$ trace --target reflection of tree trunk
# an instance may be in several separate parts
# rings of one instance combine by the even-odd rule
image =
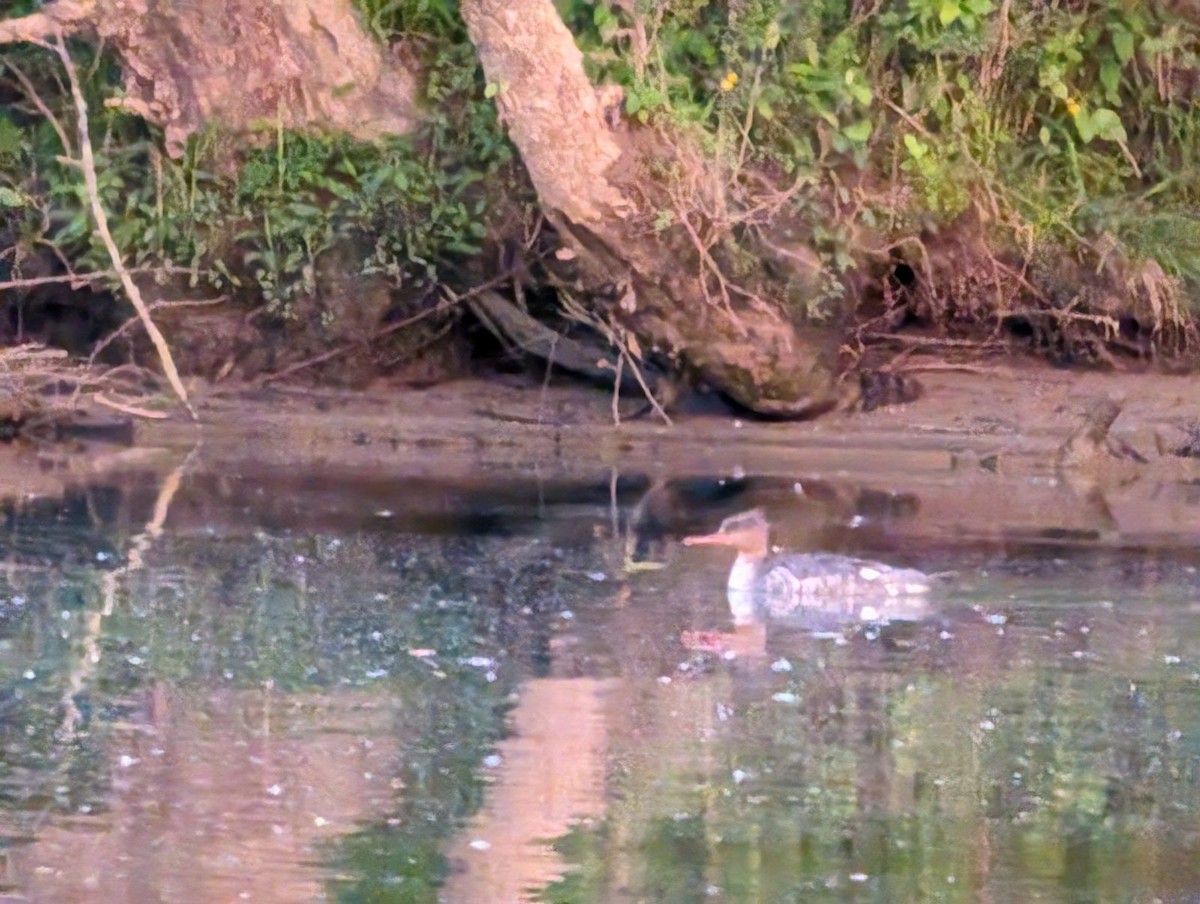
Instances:
[[[531,892],[561,877],[564,867],[547,842],[566,833],[572,824],[584,816],[602,816],[608,726],[605,719],[606,682],[589,679],[535,679],[524,688],[512,718],[513,735],[497,748],[502,761],[482,812],[471,821],[451,850],[450,858],[461,865],[448,879],[439,899],[455,904],[472,904],[485,901],[512,902],[531,900]]]
[[[83,614],[84,633],[81,643],[80,655],[69,671],[66,690],[63,696],[64,715],[59,731],[60,739],[72,740],[82,717],[76,698],[86,690],[101,658],[100,641],[105,620],[113,613],[119,580],[142,569],[144,565],[144,554],[161,534],[171,505],[180,487],[185,469],[193,456],[190,454],[168,474],[159,489],[151,518],[142,531],[132,539],[127,554],[126,564],[118,569],[105,573],[101,579],[102,605],[99,611],[89,610]]]
[[[550,0],[463,0],[462,12],[490,83],[496,86],[499,112],[521,154],[544,208],[578,253],[583,284],[590,293],[610,296],[609,317],[660,351],[680,358],[736,401],[767,414],[794,415],[819,412],[835,402],[828,350],[815,337],[801,335],[786,317],[752,292],[733,288],[690,220],[703,217],[664,188],[671,176],[651,173],[651,164],[667,162],[699,178],[709,162],[677,138],[676,144],[648,129],[634,131],[611,126],[600,98],[584,73],[582,56]]]

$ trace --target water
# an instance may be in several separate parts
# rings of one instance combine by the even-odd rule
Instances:
[[[1035,520],[1014,524],[968,503],[949,519],[944,497],[924,486],[797,477],[653,479],[634,469],[583,480],[509,476],[446,480],[206,467],[190,459],[185,468],[128,473],[72,487],[60,497],[4,504],[0,549],[0,901],[91,902],[694,902],[1200,902],[1200,554],[1185,531],[1148,541],[1094,518],[1093,503],[1042,482]],[[953,575],[927,622],[828,632],[770,630],[760,654],[728,659],[684,647],[682,632],[729,630],[722,589],[729,555],[680,547],[676,539],[750,505],[766,505],[782,542],[877,555]]]

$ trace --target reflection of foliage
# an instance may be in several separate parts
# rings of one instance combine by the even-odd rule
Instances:
[[[355,876],[331,886],[339,900],[433,901],[445,869],[440,848],[482,801],[482,787],[475,773],[484,755],[503,734],[509,693],[523,671],[535,667],[519,634],[538,633],[540,612],[561,609],[554,569],[547,568],[544,545],[529,540],[409,537],[284,537],[259,533],[245,538],[160,536],[146,569],[132,576],[116,611],[104,621],[98,672],[77,698],[86,722],[70,744],[56,736],[84,618],[99,608],[99,584],[92,566],[69,559],[66,572],[15,571],[0,592],[0,656],[10,677],[1,698],[0,804],[9,814],[73,813],[83,804],[98,813],[106,804],[113,765],[114,723],[142,722],[139,705],[150,687],[164,683],[184,691],[272,686],[281,697],[362,684],[404,701],[402,725],[397,722],[396,809],[327,848],[325,854],[340,876]],[[472,656],[500,662],[495,675],[471,661]],[[409,655],[417,647],[438,651],[433,660]]]
[[[570,832],[555,841],[554,848],[559,855],[574,866],[567,874],[538,892],[536,900],[550,904],[586,904],[604,899],[606,871],[611,862],[608,853],[609,840],[606,835],[605,824],[593,827],[575,826]]]
[[[1199,801],[1194,779],[1200,767],[1200,716],[1187,670],[1165,664],[1153,649],[1123,662],[1078,668],[1078,659],[1038,656],[1039,636],[1053,628],[1024,625],[1027,636],[1013,651],[1024,665],[965,676],[925,670],[901,653],[881,672],[877,651],[812,645],[804,658],[822,663],[781,675],[708,676],[709,687],[676,683],[658,690],[635,719],[662,730],[640,738],[638,747],[612,753],[626,767],[614,780],[615,803],[603,825],[566,835],[559,847],[580,869],[544,890],[542,900],[559,904],[609,899],[616,881],[631,899],[667,901],[701,900],[710,884],[727,900],[808,901],[977,901],[983,888],[1021,888],[1034,897],[1041,882],[1064,883],[1076,900],[1124,900],[1186,886],[1198,877],[1150,868],[1148,861],[1179,864]],[[734,711],[713,737],[705,736],[716,706]],[[1135,877],[1129,873],[1132,850],[1148,863]],[[1136,631],[1110,624],[1115,645]],[[966,630],[948,644],[968,643]]]
[[[482,802],[483,786],[477,775],[478,766],[492,744],[503,735],[503,714],[493,691],[481,693],[481,687],[431,679],[408,689],[404,697],[413,703],[409,711],[417,716],[417,725],[410,719],[404,724],[411,741],[404,755],[404,792],[398,813],[338,841],[328,853],[339,874],[355,877],[331,881],[338,902],[435,902],[446,868],[440,849]]]

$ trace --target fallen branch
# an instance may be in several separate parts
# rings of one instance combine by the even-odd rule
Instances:
[[[521,352],[551,363],[555,367],[595,381],[607,383],[619,363],[602,347],[561,335],[494,291],[482,292],[471,303],[471,311],[498,340],[516,347]]]
[[[96,227],[123,287],[139,316],[155,348],[166,376],[174,392],[195,421],[198,417],[191,404],[165,339],[153,320],[136,284],[125,267],[121,253],[108,227],[107,216],[101,203],[93,150],[89,133],[87,106],[73,61],[66,46],[62,30],[56,26],[54,42],[51,46],[65,67],[76,109],[80,148],[79,166],[82,170]]]
[[[877,342],[888,342],[896,344],[920,347],[964,348],[982,350],[992,348],[1004,348],[1004,343],[999,340],[990,338],[984,340],[921,336],[891,333],[871,333],[862,333],[860,339]]]

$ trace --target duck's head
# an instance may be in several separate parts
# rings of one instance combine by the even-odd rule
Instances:
[[[768,554],[769,524],[762,509],[755,509],[726,518],[720,525],[717,532],[712,534],[688,536],[682,539],[683,545],[716,545],[732,547],[742,555],[754,558],[762,558]]]

